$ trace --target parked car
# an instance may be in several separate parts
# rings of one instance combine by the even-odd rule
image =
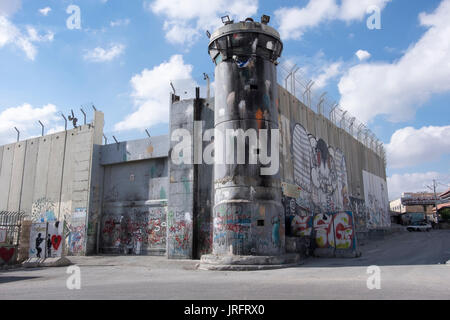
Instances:
[[[413,223],[406,228],[409,232],[416,231],[425,231],[429,232],[432,228],[431,224],[430,224],[426,222],[415,222],[417,223]]]

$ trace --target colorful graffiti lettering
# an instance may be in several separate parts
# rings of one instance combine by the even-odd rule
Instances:
[[[291,230],[291,235],[298,237],[303,237],[310,236],[312,231],[312,222],[313,220],[311,216],[293,216],[290,226]]]
[[[325,214],[318,214],[314,216],[313,224],[314,228],[316,245],[320,248],[334,247],[334,230],[332,227],[332,215],[324,213]]]
[[[356,249],[356,239],[352,212],[337,212],[339,213],[319,214],[315,215],[313,224],[315,243],[318,248],[352,249]]]

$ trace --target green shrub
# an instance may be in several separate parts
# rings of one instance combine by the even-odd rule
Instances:
[[[442,220],[449,222],[450,222],[450,208],[446,208],[442,210],[441,209],[440,213]]]

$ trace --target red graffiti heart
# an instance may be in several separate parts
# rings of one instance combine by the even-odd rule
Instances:
[[[59,247],[62,239],[60,235],[53,235],[51,239],[51,243],[52,243],[54,249],[57,250],[58,250]]]
[[[0,250],[0,258],[6,263],[13,257],[15,249],[13,248],[9,248],[1,247]]]

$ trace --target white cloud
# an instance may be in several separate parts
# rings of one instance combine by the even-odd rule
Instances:
[[[358,50],[355,54],[361,62],[362,61],[369,59],[371,56],[371,55],[368,51],[362,50]]]
[[[390,143],[386,145],[388,166],[392,168],[402,168],[419,164],[426,162],[438,161],[442,155],[450,154],[450,126],[436,127],[431,126],[418,129],[408,127],[398,130],[392,135]]]
[[[221,25],[220,16],[229,15],[231,19],[244,19],[253,15],[257,12],[258,6],[258,0],[156,0],[152,2],[148,1],[144,3],[145,8],[156,14],[161,16],[165,19],[163,28],[166,33],[166,38],[170,43],[177,44],[182,44],[188,46],[192,45],[208,28],[211,32]]]
[[[383,10],[386,6],[391,0],[342,0],[342,2],[339,13],[339,19],[346,21],[358,20],[361,21],[366,15],[369,8],[375,6]]]
[[[39,35],[37,30],[34,28],[30,26],[28,26],[27,29],[28,37],[29,41],[34,42],[50,42],[54,40],[54,34],[50,31],[46,33],[48,34],[43,35]]]
[[[336,15],[338,11],[338,7],[335,0],[310,0],[306,7],[301,8],[297,7],[289,8],[281,8],[275,11],[275,19],[278,23],[281,36],[284,40],[293,39],[298,39],[302,37],[306,29],[316,26],[324,20],[333,19]]]
[[[335,80],[339,80],[339,76],[341,76],[344,70],[348,69],[348,63],[338,60],[329,59],[322,50],[320,50],[312,56],[298,55],[285,57],[281,59],[280,66],[283,70],[281,71],[283,77],[297,66],[300,68],[296,73],[296,77],[299,82],[303,83],[303,87],[310,79],[315,82],[312,88],[313,95],[321,95],[324,88],[328,86],[331,81]]]
[[[105,48],[98,47],[92,50],[86,50],[86,52],[83,58],[87,61],[94,62],[108,62],[113,60],[122,54],[123,54],[124,50],[125,50],[125,46],[121,44],[111,44],[109,48],[107,49],[103,49]]]
[[[50,32],[43,36],[39,35],[36,29],[32,27],[28,26],[27,29],[27,35],[22,32],[12,23],[6,17],[0,16],[0,48],[6,45],[11,44],[20,49],[25,53],[28,59],[34,60],[37,54],[37,50],[34,43],[47,41],[50,42],[54,40],[54,34]]]
[[[431,14],[420,14],[420,21],[421,25],[429,28],[419,41],[408,49],[401,59],[391,64],[387,63],[371,63],[361,64],[349,69],[348,73],[342,78],[339,84],[339,90],[341,94],[341,105],[349,111],[364,121],[368,121],[379,115],[386,115],[390,121],[395,122],[412,119],[417,108],[421,106],[434,94],[444,93],[450,91],[450,0],[443,0],[438,8]]]
[[[46,8],[39,9],[39,13],[45,16],[46,16],[50,13],[52,9],[49,7],[44,7]]]
[[[390,200],[394,200],[399,198],[403,192],[430,192],[426,185],[431,186],[434,179],[439,179],[443,175],[437,172],[428,172],[426,173],[415,173],[399,174],[395,174],[387,178],[389,197]],[[445,186],[439,186],[436,192],[441,192],[447,189]]]
[[[322,73],[321,73],[315,78],[313,78],[314,83],[315,81],[314,87],[317,91],[325,87],[328,83],[328,81],[336,77],[341,74],[341,70],[342,64],[341,62],[336,62],[326,66],[322,69]]]
[[[322,23],[334,20],[339,20],[349,22],[357,20],[361,20],[366,16],[366,12],[368,8],[375,5],[382,10],[390,0],[342,0],[339,6],[336,0],[310,0],[305,7],[293,7],[289,8],[283,7],[275,11],[275,19],[279,27],[280,34],[284,40],[293,39],[300,39],[307,30],[317,26]]]
[[[0,16],[10,16],[17,12],[21,7],[22,3],[22,1],[20,0],[0,0]]]
[[[21,133],[21,140],[37,135],[41,130],[37,121],[40,119],[48,130],[53,130],[53,132],[60,127],[55,123],[61,120],[57,113],[57,107],[52,104],[48,104],[40,108],[35,108],[31,105],[26,103],[23,105],[6,109],[0,112],[0,145],[16,141],[16,132],[13,127],[17,127]]]
[[[110,22],[110,26],[112,27],[116,27],[125,26],[129,25],[130,21],[130,19],[117,19],[119,20],[112,21]]]
[[[185,92],[192,97],[195,88],[197,84],[192,78],[193,65],[185,64],[181,55],[174,55],[168,60],[150,70],[146,69],[131,79],[131,83],[133,90],[132,95],[137,110],[129,115],[121,122],[115,124],[115,130],[121,131],[148,128],[156,124],[163,123],[168,123],[169,117],[169,97],[171,91],[170,82],[172,81],[177,92],[177,95],[182,95],[186,98]]]

